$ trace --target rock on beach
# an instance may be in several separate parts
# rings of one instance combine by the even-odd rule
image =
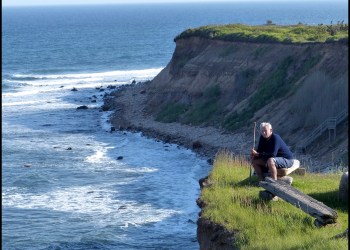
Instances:
[[[163,141],[169,143],[175,143],[184,147],[190,149],[203,156],[209,158],[214,158],[217,152],[221,149],[227,149],[238,154],[246,154],[249,147],[247,142],[251,141],[242,133],[236,134],[225,132],[217,128],[211,127],[200,127],[177,123],[163,123],[155,121],[153,117],[145,112],[145,104],[147,96],[147,83],[140,83],[129,86],[125,86],[112,93],[104,99],[105,105],[109,110],[113,109],[115,111],[110,120],[113,127],[127,130],[133,132],[141,132],[145,136]]]

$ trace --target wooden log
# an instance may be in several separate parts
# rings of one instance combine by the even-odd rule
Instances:
[[[269,192],[265,190],[261,191],[259,193],[259,198],[265,200],[274,201],[278,201],[278,196],[276,196]]]
[[[259,185],[273,194],[292,204],[306,213],[307,213],[316,219],[319,225],[322,224],[324,225],[329,224],[336,223],[337,215],[336,211],[330,208],[323,203],[318,201],[315,199],[305,194],[291,186],[286,184],[282,181],[278,181],[271,179],[273,178],[266,177],[264,181],[260,181]]]

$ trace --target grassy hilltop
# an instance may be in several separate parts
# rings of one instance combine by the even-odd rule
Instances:
[[[175,41],[179,39],[195,36],[226,41],[255,42],[269,42],[292,43],[324,42],[341,41],[348,42],[348,24],[340,23],[335,24],[311,26],[302,24],[294,25],[287,25],[283,26],[270,24],[257,26],[252,26],[240,24],[216,25],[211,25],[187,30],[183,32],[175,38]]]

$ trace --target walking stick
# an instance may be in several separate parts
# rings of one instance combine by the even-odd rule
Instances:
[[[253,160],[251,157],[250,172],[249,181],[251,184],[252,170]],[[256,127],[256,122],[254,122],[254,131],[253,138],[254,140],[253,149],[255,149],[255,141]]]

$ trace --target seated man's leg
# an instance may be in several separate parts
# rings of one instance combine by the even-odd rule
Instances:
[[[269,158],[267,161],[267,165],[272,179],[277,180],[277,168],[276,163],[274,158]]]
[[[275,180],[277,180],[277,169],[284,168],[288,168],[292,166],[294,161],[292,160],[294,159],[288,159],[281,157],[276,157],[274,158],[269,158],[267,162],[268,167],[271,174],[271,178]]]
[[[257,159],[253,159],[252,162],[253,167],[258,177],[259,181],[263,181],[264,179],[264,169],[266,168],[265,165],[266,165],[265,161],[261,158],[255,158]]]

